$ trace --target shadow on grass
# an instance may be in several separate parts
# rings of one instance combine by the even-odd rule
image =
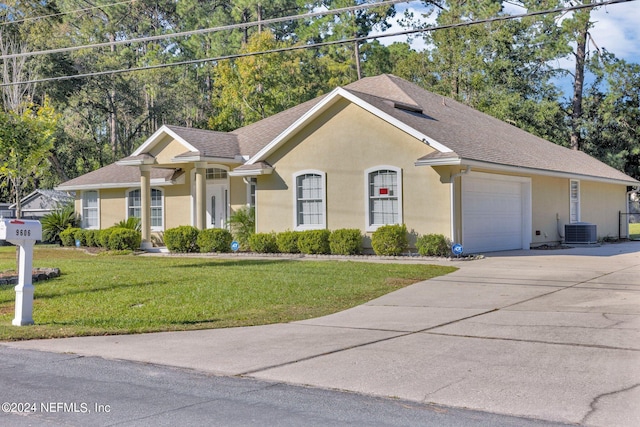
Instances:
[[[254,266],[259,266],[275,264],[283,264],[292,262],[297,260],[287,259],[279,259],[275,260],[213,260],[204,262],[176,265],[172,265],[168,268],[174,268],[178,269],[183,268],[212,267],[231,267]]]

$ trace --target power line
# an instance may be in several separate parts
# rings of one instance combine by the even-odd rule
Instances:
[[[150,41],[154,41],[186,36],[197,35],[236,29],[242,29],[262,25],[266,25],[283,22],[292,21],[330,15],[336,15],[341,13],[368,9],[388,5],[394,5],[398,3],[406,3],[410,1],[406,0],[383,0],[383,1],[329,10],[269,19],[265,20],[234,24],[210,28],[187,31],[183,32],[144,37],[124,40],[118,40],[100,43],[38,51],[1,55],[0,59],[7,59],[68,52],[84,49],[90,49],[102,47],[109,47],[124,44],[130,44]]]
[[[203,59],[176,62],[176,63],[152,65],[148,66],[88,73],[47,78],[20,82],[2,83],[0,87],[22,84],[30,84],[46,82],[76,79],[106,75],[111,75],[170,67],[197,64],[207,62],[215,62],[253,56],[287,52],[333,45],[347,44],[388,37],[393,37],[449,29],[523,18],[586,9],[606,5],[635,1],[637,0],[610,0],[594,4],[578,5],[541,11],[530,12],[516,15],[509,15],[432,27],[361,37],[357,37],[333,41],[301,45],[256,52],[242,53]]]
[[[129,0],[120,2],[90,7],[79,9],[63,12],[56,13],[47,15],[41,15],[33,17],[26,18],[18,20],[12,21],[1,22],[0,26],[2,26],[20,23],[30,21],[71,14],[79,12],[83,12],[98,9],[120,5],[133,3],[137,0]]]

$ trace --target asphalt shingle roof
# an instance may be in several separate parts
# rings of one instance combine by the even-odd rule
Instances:
[[[582,152],[568,149],[542,139],[454,100],[430,92],[412,83],[392,75],[382,75],[363,79],[343,87],[354,96],[452,150],[452,154],[436,152],[417,160],[426,162],[437,159],[480,161],[484,163],[545,171],[559,172],[627,182],[637,184],[635,180]],[[198,151],[194,152],[187,151],[179,156],[199,156],[236,159],[240,156],[251,158],[275,139],[329,95],[324,95],[229,133],[173,126],[166,126]],[[60,188],[103,183],[126,183],[139,181],[139,171],[137,167],[121,166],[113,164],[64,183]],[[174,170],[153,168],[151,178],[171,179]]]

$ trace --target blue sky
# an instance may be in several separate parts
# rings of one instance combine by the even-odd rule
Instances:
[[[631,62],[640,63],[640,0],[636,0],[595,8],[591,13],[591,19],[594,24],[591,33],[593,39],[597,46],[615,54],[617,58]],[[396,18],[401,18],[406,9],[413,10],[415,18],[420,16],[420,11],[425,9],[422,1],[411,1],[396,5]],[[573,71],[575,66],[571,56],[554,64],[558,67]],[[505,12],[512,14],[519,14],[527,12],[522,8],[505,2]],[[381,43],[388,44],[394,41],[405,41],[406,37],[380,39]],[[413,44],[414,48],[419,49],[425,45],[419,40]],[[401,31],[402,29],[395,26],[388,32]],[[591,44],[590,49],[595,48]]]

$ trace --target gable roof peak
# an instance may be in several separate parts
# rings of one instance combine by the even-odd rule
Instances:
[[[366,77],[362,79],[345,86],[344,89],[352,90],[397,102],[400,105],[404,105],[414,107],[417,109],[421,108],[420,105],[407,89],[409,89],[406,84],[408,82],[392,74],[383,74],[373,77]]]

